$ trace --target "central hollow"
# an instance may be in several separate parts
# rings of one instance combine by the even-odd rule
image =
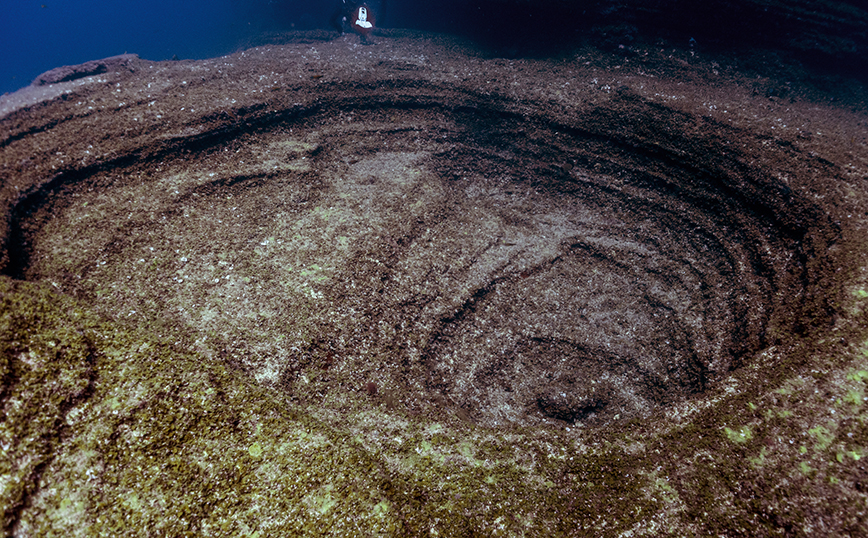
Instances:
[[[773,313],[790,308],[781,297],[781,288],[799,293],[805,284],[798,261],[803,230],[797,225],[806,206],[783,201],[789,194],[722,160],[710,145],[689,156],[664,149],[679,140],[630,141],[586,127],[562,127],[485,109],[451,110],[439,107],[375,108],[360,111],[349,106],[266,125],[254,133],[233,133],[203,146],[200,138],[175,153],[64,177],[18,206],[12,231],[26,257],[17,262],[22,277],[48,280],[118,319],[144,324],[214,360],[222,360],[303,401],[322,405],[379,394],[392,407],[425,413],[452,412],[481,425],[602,424],[614,419],[639,417],[700,392],[766,344],[782,324]]]

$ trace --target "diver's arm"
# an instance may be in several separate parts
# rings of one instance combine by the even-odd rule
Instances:
[[[329,24],[340,33],[342,34],[344,33],[342,21],[343,15],[342,7],[338,6],[332,15],[329,20]]]
[[[346,29],[345,21],[349,23],[356,6],[355,2],[351,0],[340,0],[337,5],[330,19],[331,26],[336,29],[339,33],[344,34]]]

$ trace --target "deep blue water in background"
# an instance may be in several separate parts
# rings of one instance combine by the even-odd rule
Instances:
[[[150,60],[165,60],[173,57],[198,59],[218,56],[234,52],[253,35],[265,31],[328,26],[328,19],[335,6],[332,0],[80,0],[0,0],[0,94],[13,91],[27,85],[39,74],[52,68],[129,52]]]
[[[0,94],[13,91],[27,85],[39,74],[55,67],[74,64],[124,53],[135,53],[147,60],[211,58],[235,52],[263,33],[331,27],[328,20],[341,0],[0,0]],[[492,34],[518,35],[535,42],[549,38],[564,39],[575,33],[582,11],[579,7],[575,18],[548,13],[538,8],[517,7],[516,31],[501,32],[500,25],[516,17],[503,5],[484,0],[388,0],[385,13],[378,12],[377,21],[379,27],[398,27],[461,34],[484,40]],[[384,0],[366,0],[373,8]],[[542,29],[534,28],[534,23],[547,21]]]
[[[36,76],[55,67],[74,64],[124,53],[135,53],[147,60],[211,58],[235,52],[263,32],[331,28],[328,21],[340,0],[0,0],[0,94],[14,91],[29,84]],[[428,2],[421,0],[390,0],[386,15],[378,18],[378,26],[401,26],[448,32],[452,24],[469,9],[463,0]]]
[[[705,49],[733,47],[742,51],[760,47],[783,48],[820,71],[847,74],[868,81],[868,30],[865,23],[865,0],[838,0],[827,2],[805,2],[803,7],[789,8],[787,3],[770,5],[760,0],[582,0],[535,2],[486,0],[365,0],[372,6],[387,1],[387,10],[377,12],[377,25],[384,28],[407,28],[463,35],[500,57],[553,54],[568,44],[586,41],[606,50],[629,53],[630,45],[641,36],[648,43],[660,43],[665,38],[666,46]],[[247,47],[265,33],[330,27],[329,20],[340,0],[0,0],[0,95],[28,85],[40,73],[62,65],[74,64],[128,52],[149,60],[198,59],[221,56]]]

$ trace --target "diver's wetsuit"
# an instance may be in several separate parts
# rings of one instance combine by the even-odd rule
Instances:
[[[330,23],[336,30],[342,34],[346,33],[352,29],[352,19],[355,12],[361,4],[367,4],[369,9],[376,13],[378,25],[382,23],[382,21],[386,5],[386,0],[359,1],[353,0],[339,0],[336,8],[331,18]],[[364,40],[364,35],[360,34]]]

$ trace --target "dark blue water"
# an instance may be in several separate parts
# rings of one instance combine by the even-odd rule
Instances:
[[[153,60],[210,58],[234,52],[256,41],[263,34],[296,30],[332,29],[330,22],[340,0],[0,0],[0,94],[13,91],[27,85],[39,74],[55,67],[74,64],[124,53],[135,53],[145,59]],[[554,15],[538,7],[529,10],[525,4],[511,10],[489,0],[472,1],[460,0],[366,0],[376,12],[379,27],[398,27],[461,34],[476,38],[506,37],[515,36],[533,40],[541,39],[538,22],[546,19],[544,36],[561,40],[568,39],[580,22],[578,17]]]
[[[627,50],[640,38],[655,45],[703,50],[735,48],[743,52],[760,47],[784,50],[817,68],[868,78],[868,17],[866,0],[843,0],[805,3],[811,8],[789,8],[787,3],[770,6],[762,0],[545,0],[365,0],[373,7],[388,3],[376,16],[379,28],[408,28],[464,35],[499,56],[548,55],[579,41],[610,50]],[[268,33],[321,28],[331,29],[330,19],[340,0],[0,0],[0,94],[27,86],[38,74],[52,68],[129,52],[150,60],[209,58],[231,53],[257,42]]]
[[[330,20],[341,0],[0,0],[0,93],[10,92],[26,85],[39,74],[57,66],[74,64],[129,52],[151,60],[208,58],[235,52],[265,33],[321,28],[331,29]],[[476,38],[520,36],[537,40],[542,36],[537,27],[540,20],[547,20],[544,35],[563,40],[580,25],[581,9],[572,17],[549,13],[538,6],[528,9],[526,4],[510,9],[499,3],[488,0],[468,2],[464,0],[366,0],[376,10],[378,26],[407,28],[463,34]]]
[[[0,0],[0,93],[10,92],[27,85],[39,74],[52,68],[129,52],[151,60],[166,60],[174,56],[185,59],[214,57],[233,52],[260,32],[326,27],[335,4],[330,0],[126,0]]]

